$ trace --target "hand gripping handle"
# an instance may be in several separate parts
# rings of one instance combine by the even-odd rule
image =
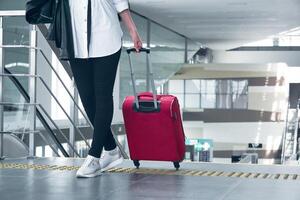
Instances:
[[[142,52],[146,52],[147,54],[147,66],[149,73],[152,91],[153,92],[154,104],[155,109],[159,108],[158,107],[157,96],[155,86],[154,79],[152,71],[152,67],[150,59],[150,49],[148,48],[143,48],[139,50]],[[131,48],[127,49],[127,50],[129,61],[129,65],[131,74],[131,78],[132,82],[134,95],[135,97],[135,103],[138,110],[139,108],[139,99],[136,91],[135,80],[132,64],[130,53],[137,50],[134,48]]]
[[[145,53],[150,54],[150,48],[142,48],[138,51],[143,52],[147,52]],[[126,50],[129,55],[131,52],[136,52],[136,50],[133,46],[133,48],[129,48]]]

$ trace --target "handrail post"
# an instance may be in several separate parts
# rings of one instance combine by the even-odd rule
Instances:
[[[4,119],[3,120],[4,114],[4,105],[0,105],[0,129],[1,133],[3,131],[3,127]],[[0,160],[3,159],[4,159],[4,154],[3,150],[4,150],[3,146],[4,142],[4,138],[3,134],[0,134]],[[0,48],[0,70],[2,74],[4,71],[3,54],[3,50],[4,49]],[[3,28],[2,24],[3,17],[0,16],[0,45],[4,44],[3,43]],[[1,75],[0,80],[0,102],[4,101],[3,100],[3,78]]]
[[[72,96],[73,94],[74,101],[71,101],[70,102],[70,116],[72,120],[73,120],[75,124],[78,124],[78,108],[76,107],[74,100],[77,103],[78,103],[78,92],[75,86],[75,81],[73,76],[72,78]],[[69,123],[69,141],[72,146],[76,149],[75,142],[75,133],[76,131],[74,125],[71,123]],[[69,155],[73,157],[74,157],[74,152],[70,147],[69,151]]]
[[[29,49],[29,74],[32,75],[37,75],[37,69],[36,65],[37,61],[37,53],[35,49]],[[30,103],[36,103],[36,78],[29,78],[29,89]],[[30,115],[29,120],[29,129],[33,131],[36,130],[36,105],[33,105],[33,109]],[[37,43],[37,35],[36,26],[34,25],[29,25],[31,26],[30,37],[30,46],[35,47],[36,47]],[[35,155],[35,146],[34,141],[35,135],[30,133],[29,138],[29,158],[33,158]]]
[[[294,134],[293,143],[294,141],[293,148],[293,154],[296,155],[297,155],[297,149],[298,137],[299,121],[299,116],[300,106],[299,108],[300,104],[300,100],[299,98],[297,102],[296,113],[296,120]]]

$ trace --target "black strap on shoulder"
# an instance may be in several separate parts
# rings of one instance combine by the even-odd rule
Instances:
[[[88,15],[87,24],[87,47],[89,51],[89,47],[91,36],[91,24],[92,18],[91,14],[92,16],[91,12],[92,14],[91,7],[91,0],[88,0],[88,10],[87,17]]]

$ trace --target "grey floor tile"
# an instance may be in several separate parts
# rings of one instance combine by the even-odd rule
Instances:
[[[75,177],[76,170],[71,171],[20,169],[0,169],[0,200],[16,200],[20,199],[25,200],[52,200],[56,199],[60,200],[85,200],[89,199],[98,200],[153,200],[195,200],[254,200],[300,200],[300,181],[252,179],[240,178],[218,177],[180,176],[141,174],[111,173],[105,173],[99,177],[87,179],[79,179]],[[55,165],[74,165],[79,166],[83,161],[83,159],[48,158],[40,158],[42,159],[28,160],[21,159],[7,160],[4,162]],[[222,170],[234,170],[239,169],[245,171],[252,169],[250,165],[238,166],[232,165],[232,169],[228,166],[224,166],[211,164],[207,165],[200,164],[196,165],[183,164],[182,167],[186,169],[201,169],[209,168]],[[172,169],[172,164],[168,163],[158,163],[144,162],[144,167],[151,167]],[[263,170],[265,173],[283,171],[284,167],[270,167],[270,168],[258,166],[255,170]],[[122,164],[123,167],[132,167],[131,161],[127,161]],[[297,169],[292,168],[292,171]]]

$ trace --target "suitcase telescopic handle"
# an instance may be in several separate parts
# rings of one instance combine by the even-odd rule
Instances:
[[[147,53],[147,66],[149,73],[149,75],[151,83],[151,87],[153,94],[154,104],[155,110],[158,109],[157,93],[156,92],[154,80],[152,69],[152,64],[150,58],[150,49],[148,48],[142,48],[141,47],[140,52],[144,52]],[[129,64],[131,75],[131,79],[133,87],[133,92],[134,92],[136,108],[139,109],[139,99],[137,93],[135,82],[135,75],[133,71],[132,62],[130,54],[132,52],[137,50],[134,48],[130,48],[128,49],[127,49]]]
[[[145,53],[150,54],[150,48],[142,48],[138,50],[141,52],[147,52]],[[133,48],[129,48],[126,50],[129,55],[131,52],[136,52],[136,48],[132,47]]]

